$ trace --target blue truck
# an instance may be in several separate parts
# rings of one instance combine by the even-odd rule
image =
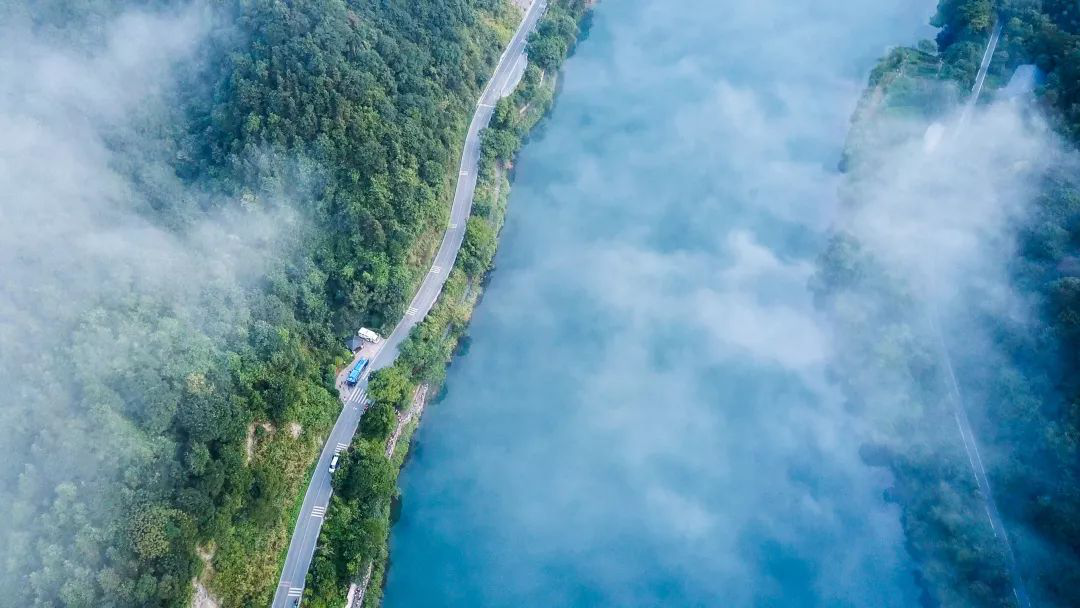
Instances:
[[[362,373],[369,361],[365,358],[360,358],[354,368],[352,369],[347,378],[347,384],[351,386],[357,384]]]

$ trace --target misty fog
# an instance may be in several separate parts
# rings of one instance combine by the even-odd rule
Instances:
[[[896,304],[921,327],[930,314],[942,319],[950,353],[962,365],[994,365],[993,341],[975,329],[977,315],[1001,315],[1020,325],[1030,320],[1031,304],[1010,288],[1007,268],[1041,171],[1063,161],[1060,143],[1017,102],[1003,101],[979,108],[962,131],[954,127],[966,90],[942,90],[943,114],[880,123],[871,162],[838,172],[851,119],[873,63],[893,45],[912,45],[934,33],[927,25],[936,2],[691,2],[672,12],[670,3],[640,0],[601,5],[589,36],[568,64],[559,105],[519,160],[511,208],[491,287],[473,322],[470,348],[451,370],[445,400],[432,409],[402,480],[403,510],[393,538],[387,605],[521,605],[917,605],[921,596],[895,504],[887,500],[891,475],[859,457],[860,445],[920,441],[905,431],[916,381],[897,368],[881,371],[837,350],[875,337],[838,335],[855,325],[835,327],[811,296],[820,256],[833,231],[854,237],[898,293]],[[950,413],[939,424],[958,455],[963,449]],[[949,140],[930,151],[925,134],[935,122]],[[851,294],[839,303],[848,315],[873,305]],[[880,391],[853,404],[845,385]],[[887,352],[892,338],[883,334],[878,348]]]
[[[966,577],[940,558],[934,524],[954,522],[963,555],[1007,589],[1006,532],[1038,601],[1043,562],[1076,565],[1076,557],[1021,520],[1032,471],[1012,464],[1026,447],[1024,407],[1062,389],[1047,371],[1025,384],[1022,371],[1059,366],[1042,313],[1046,303],[1027,284],[1019,252],[1042,227],[1038,206],[1050,176],[1074,186],[1079,160],[1026,98],[1007,98],[992,91],[961,121],[967,88],[941,80],[899,93],[934,101],[918,111],[890,106],[888,86],[867,90],[867,74],[892,48],[933,37],[936,0],[759,0],[755,2],[603,0],[562,78],[557,105],[521,151],[494,273],[439,400],[428,410],[401,478],[400,518],[393,527],[386,593],[388,606],[928,606],[934,578]],[[215,563],[200,543],[247,525],[266,535],[228,555],[246,598],[259,597],[293,514],[281,499],[304,474],[321,438],[340,405],[332,393],[338,325],[359,315],[392,316],[428,222],[439,215],[440,148],[454,120],[416,120],[415,98],[439,87],[440,56],[417,78],[392,73],[417,53],[411,48],[354,49],[355,40],[379,40],[373,20],[320,60],[361,67],[332,104],[356,101],[355,122],[401,120],[402,128],[363,131],[388,140],[334,150],[366,158],[331,168],[250,145],[260,137],[208,143],[227,49],[241,36],[219,3],[194,0],[112,9],[124,3],[48,4],[49,20],[0,0],[0,474],[0,590],[0,605],[10,598],[89,606],[100,597],[138,597],[144,574],[155,597],[188,597],[198,568]],[[979,493],[956,404],[969,414],[1005,520],[999,531]],[[250,438],[266,416],[298,429],[257,472]],[[285,271],[315,241],[315,216],[341,230],[340,240]],[[355,180],[314,203],[325,169]],[[495,38],[448,48],[481,65]],[[904,501],[914,496],[940,518],[925,525]],[[399,141],[421,132],[425,140],[399,157]],[[966,605],[967,595],[937,589],[945,604]]]
[[[201,72],[210,41],[227,33],[209,5],[195,2],[155,10],[121,10],[103,23],[79,23],[79,10],[71,10],[70,30],[45,28],[16,12],[0,23],[0,245],[0,423],[6,431],[0,466],[0,578],[8,587],[78,603],[85,593],[74,580],[99,566],[98,554],[133,505],[153,498],[133,489],[169,477],[168,464],[177,448],[167,434],[178,397],[158,372],[166,368],[183,369],[187,361],[210,358],[248,314],[244,287],[268,271],[262,259],[270,248],[289,248],[286,212],[266,213],[223,202],[207,188],[177,178],[173,163],[184,151],[169,144],[183,123],[184,102],[201,93],[191,78]],[[122,392],[140,383],[147,387],[143,394]]]

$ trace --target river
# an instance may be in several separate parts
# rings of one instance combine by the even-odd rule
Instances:
[[[444,397],[428,410],[401,478],[402,510],[393,532],[385,604],[391,608],[450,606],[916,606],[918,594],[895,507],[882,500],[887,474],[861,464],[857,452],[865,426],[847,410],[829,379],[830,333],[817,317],[806,285],[836,209],[837,165],[852,111],[874,61],[887,47],[929,37],[933,0],[757,0],[753,2],[605,0],[598,5],[589,34],[567,64],[558,106],[521,153],[495,272],[471,326],[469,344],[450,369]]]

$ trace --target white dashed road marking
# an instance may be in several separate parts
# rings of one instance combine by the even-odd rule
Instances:
[[[442,268],[439,266],[433,266],[430,271],[431,274],[438,274],[441,272]]]
[[[335,454],[338,454],[346,449],[347,449],[348,445],[344,443],[338,443],[335,450]]]
[[[417,315],[418,309],[414,307],[409,307],[406,312],[405,314],[408,316],[413,316]]]
[[[313,507],[311,515],[312,517],[321,518],[325,517],[325,507],[315,506],[317,507]]]
[[[298,596],[302,595],[303,589],[304,588],[290,588],[288,592],[288,596],[292,597],[293,596]]]

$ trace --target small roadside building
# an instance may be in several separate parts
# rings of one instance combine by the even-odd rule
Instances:
[[[360,350],[366,342],[357,336],[352,336],[345,342],[350,351],[354,353]]]

